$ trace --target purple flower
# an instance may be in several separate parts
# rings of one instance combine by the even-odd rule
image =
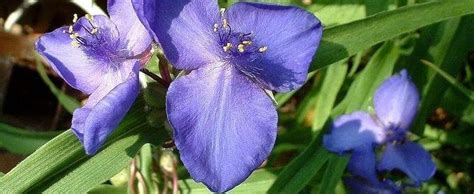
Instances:
[[[352,156],[349,163],[348,168],[351,173],[356,176],[362,177],[375,187],[380,187],[384,185],[377,179],[377,171],[389,171],[395,169],[403,171],[416,185],[431,178],[434,174],[436,168],[430,154],[419,145],[410,141],[406,138],[409,127],[416,114],[419,101],[419,94],[415,86],[411,81],[406,70],[402,70],[399,74],[393,76],[386,80],[375,92],[374,101],[375,115],[371,115],[365,112],[359,111],[336,118],[332,125],[330,134],[325,135],[323,141],[324,145],[328,150],[339,153],[352,151]],[[374,149],[377,145],[385,147],[380,161],[376,162],[376,155]]]
[[[277,113],[271,99],[264,90],[286,92],[301,86],[305,81],[310,63],[321,39],[322,26],[314,15],[295,7],[248,3],[237,3],[227,10],[220,10],[216,0],[135,0],[144,10],[136,9],[143,17],[142,21],[153,32],[160,43],[167,58],[176,68],[185,70],[187,74],[177,78],[170,86],[167,95],[167,110],[168,118],[174,131],[174,140],[180,152],[181,159],[194,179],[205,184],[214,192],[222,192],[231,189],[246,179],[252,171],[259,167],[268,156],[274,144],[277,131]]]
[[[40,37],[36,44],[36,49],[52,67],[68,84],[90,96],[83,108],[74,111],[71,128],[83,145],[87,154],[95,154],[107,137],[118,125],[133,103],[139,92],[138,72],[144,62],[140,60],[147,58],[150,49],[151,39],[148,32],[138,19],[130,1],[123,0],[108,0],[108,7],[110,18],[101,15],[93,16],[87,15],[78,19],[76,14],[71,26],[59,28]]]
[[[354,177],[350,177],[345,179],[344,180],[345,185],[349,187],[350,191],[350,193],[357,194],[402,194],[402,192],[399,187],[389,180],[385,180],[379,184],[374,185],[367,181],[362,179],[359,179]]]

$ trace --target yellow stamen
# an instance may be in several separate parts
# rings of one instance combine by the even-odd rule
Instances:
[[[68,31],[69,33],[73,33],[73,26],[71,26],[73,25],[69,26]]]
[[[266,46],[259,48],[259,52],[263,53],[263,52],[267,51],[268,47]]]
[[[72,33],[71,35],[70,33],[70,38],[74,40],[79,37],[79,34],[77,33]]]
[[[245,49],[243,44],[239,44],[238,47],[238,51],[241,53],[245,52]]]
[[[219,31],[218,30],[219,25],[218,24],[214,24],[213,28],[214,26],[213,31],[215,32]]]
[[[93,16],[89,14],[86,14],[85,16],[88,21],[92,21],[93,20]]]
[[[243,41],[242,44],[247,45],[247,46],[252,44],[252,41]]]
[[[225,8],[221,8],[220,11],[221,18],[222,17],[224,17],[224,14],[226,10]]]
[[[78,41],[74,40],[71,42],[71,44],[74,48],[78,48],[80,45],[80,43]]]
[[[95,28],[95,27],[91,30],[91,34],[96,34],[98,32],[98,28]]]
[[[76,23],[78,19],[78,15],[76,14],[73,15],[73,21],[72,19],[73,23]]]
[[[227,19],[223,19],[223,27],[226,28],[228,27],[228,23]]]
[[[224,52],[228,52],[232,47],[232,44],[231,43],[227,43],[223,48]]]

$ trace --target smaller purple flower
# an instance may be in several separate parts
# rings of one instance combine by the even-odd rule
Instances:
[[[181,159],[195,181],[202,182],[215,192],[226,192],[242,182],[257,168],[263,163],[272,150],[277,134],[277,113],[272,100],[268,95],[269,91],[286,92],[300,87],[306,80],[309,66],[318,47],[322,34],[322,25],[314,15],[297,7],[250,3],[236,3],[227,10],[219,9],[217,0],[134,0],[143,10],[137,9],[137,13],[142,13],[142,21],[155,35],[162,47],[167,58],[176,68],[185,70],[185,74],[172,82],[167,93],[167,111],[168,119],[174,131],[174,140],[179,151]]]
[[[382,182],[378,184],[372,184],[366,180],[354,177],[344,178],[344,184],[348,187],[350,188],[350,193],[359,194],[402,194],[401,188],[389,180],[385,180]]]
[[[87,154],[95,154],[107,137],[118,125],[132,105],[139,92],[138,72],[149,54],[151,42],[151,38],[139,20],[132,6],[131,0],[109,0],[107,6],[110,17],[99,15],[93,16],[89,15],[79,18],[75,15],[73,21],[73,25],[59,28],[40,37],[36,44],[36,50],[69,85],[90,96],[83,107],[74,111],[71,128],[83,145]]]
[[[362,177],[375,188],[387,188],[385,184],[379,181],[377,177],[377,172],[397,169],[403,171],[416,185],[429,179],[434,175],[436,168],[430,154],[423,149],[420,145],[410,141],[406,138],[408,129],[416,114],[419,101],[419,94],[414,84],[412,83],[406,70],[402,70],[399,74],[395,75],[384,81],[374,94],[374,101],[375,115],[371,115],[365,112],[359,111],[337,117],[333,123],[329,134],[325,135],[323,141],[324,146],[329,150],[334,152],[341,153],[352,151],[352,155],[348,165],[349,172],[356,176]],[[375,149],[376,145],[384,148],[380,161],[376,161]]]

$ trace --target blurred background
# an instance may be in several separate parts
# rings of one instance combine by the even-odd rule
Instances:
[[[431,25],[403,35],[360,52],[356,55],[332,65],[333,69],[326,68],[310,74],[307,84],[297,92],[277,95],[277,99],[280,103],[279,137],[271,156],[265,165],[272,169],[279,169],[285,166],[308,146],[313,138],[323,131],[324,122],[319,121],[322,103],[331,103],[330,111],[347,101],[345,97],[354,82],[362,75],[366,75],[365,70],[375,65],[389,66],[396,72],[403,68],[408,69],[422,96],[421,109],[412,129],[414,138],[432,153],[438,167],[438,171],[432,180],[415,192],[423,192],[474,193],[474,104],[472,98],[474,83],[472,72],[474,65],[474,19],[472,15],[452,19]],[[34,42],[42,34],[72,23],[73,14],[105,14],[107,0],[0,0],[0,172],[6,173],[35,150],[64,130],[70,127],[71,113],[87,96],[68,86],[45,64],[35,55]],[[279,1],[265,0],[257,2],[266,2],[297,5],[305,8],[320,18],[326,29],[368,17],[377,13],[427,1],[403,0],[285,0]],[[230,0],[220,0],[221,7],[226,7],[234,2]],[[302,192],[311,193],[314,188],[308,185]],[[428,60],[434,67],[423,64],[422,60]],[[319,181],[316,176],[312,182]],[[325,96],[328,92],[332,97]]]

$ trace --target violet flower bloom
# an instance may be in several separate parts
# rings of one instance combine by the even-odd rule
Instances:
[[[350,177],[344,179],[344,184],[350,189],[350,193],[357,194],[402,194],[402,191],[400,187],[393,182],[387,179],[377,184],[372,184],[368,181],[361,179],[357,177]]]
[[[194,180],[202,182],[215,192],[222,192],[231,189],[246,179],[252,171],[259,167],[268,156],[275,142],[277,131],[277,113],[272,101],[265,91],[286,92],[300,87],[306,81],[309,65],[318,46],[322,35],[322,25],[314,15],[296,7],[249,3],[236,3],[229,10],[219,9],[216,0],[138,0],[134,1],[145,10],[136,10],[143,15],[142,21],[153,32],[160,43],[167,58],[176,68],[185,70],[188,74],[177,78],[170,86],[167,95],[167,112],[169,121],[174,131],[174,139],[182,160]]]
[[[377,171],[389,171],[395,169],[403,171],[416,185],[431,178],[434,174],[436,168],[430,154],[424,150],[421,146],[408,140],[406,137],[408,129],[412,121],[416,114],[419,101],[419,94],[415,85],[412,83],[406,70],[402,70],[399,74],[395,75],[384,81],[375,93],[374,100],[375,115],[371,115],[365,112],[357,111],[350,114],[339,116],[333,123],[329,134],[325,135],[323,141],[324,145],[328,150],[339,153],[352,151],[352,156],[349,163],[348,168],[353,175],[365,178],[371,184],[375,187],[380,187],[387,188],[387,184],[380,182],[377,178]],[[376,155],[374,149],[375,145],[386,146],[380,160],[376,165]]]
[[[36,49],[52,67],[68,84],[84,93],[91,95],[83,107],[74,111],[71,128],[83,145],[87,154],[95,154],[107,137],[118,125],[132,105],[139,92],[138,71],[149,54],[151,42],[151,38],[137,17],[130,1],[124,0],[108,0],[108,10],[110,17],[100,15],[94,16],[87,15],[78,19],[76,15],[73,20],[74,24],[68,27],[62,27],[44,35],[36,42]]]

